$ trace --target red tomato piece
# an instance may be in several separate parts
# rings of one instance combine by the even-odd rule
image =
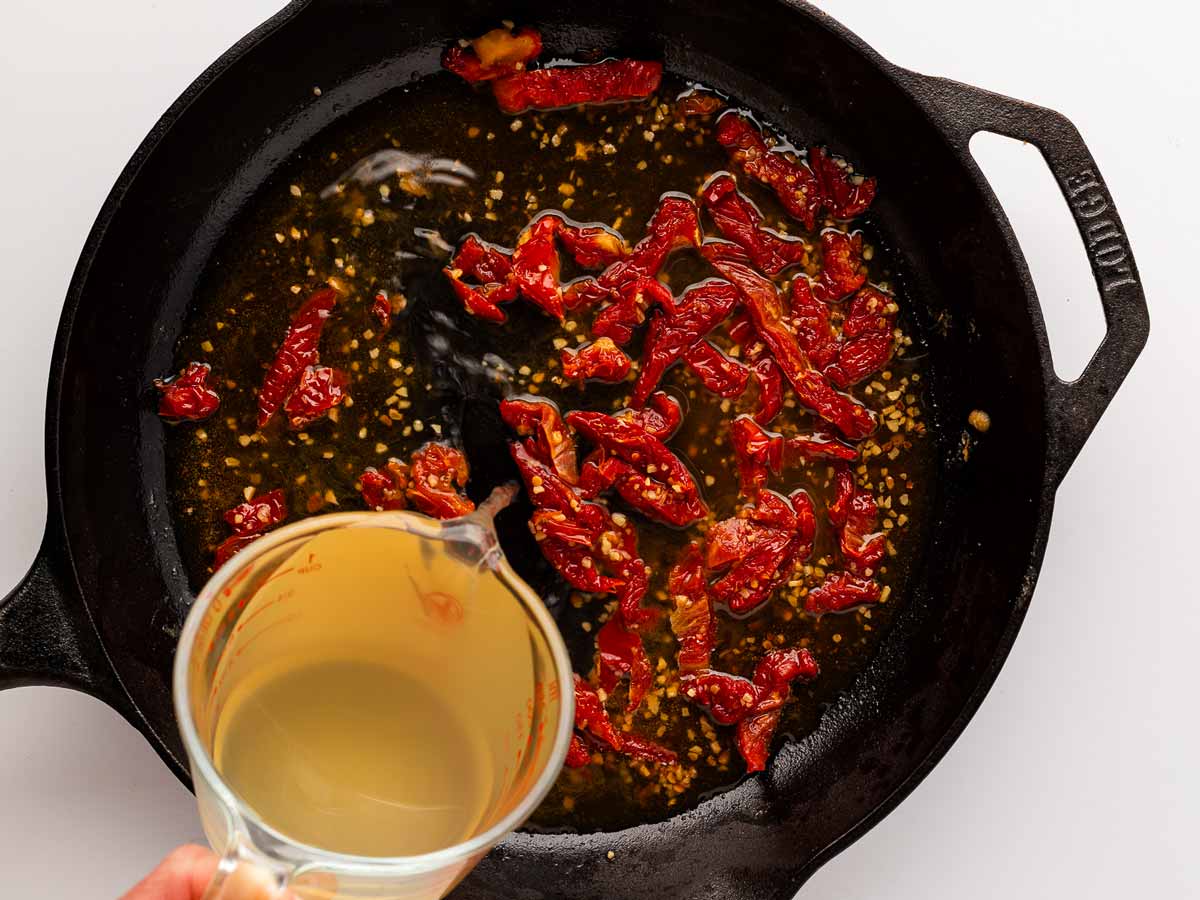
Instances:
[[[583,741],[578,735],[572,735],[564,765],[569,768],[581,768],[587,766],[591,761],[591,755]]]
[[[867,210],[874,198],[876,190],[876,178],[857,175],[845,160],[830,156],[823,147],[810,147],[808,154],[809,163],[820,185],[820,194],[823,205],[835,219],[848,220],[860,215]]]
[[[805,610],[816,614],[842,611],[877,602],[881,596],[881,587],[875,580],[848,572],[829,573],[821,584],[811,590],[805,598]]]
[[[812,283],[813,296],[819,301],[825,303],[835,302],[855,292],[864,285],[867,276],[862,264],[862,233],[849,234],[835,229],[827,229],[821,234],[822,270],[819,278]]]
[[[893,329],[898,311],[894,298],[869,284],[860,290],[851,301],[843,327],[842,340],[836,361],[825,370],[831,381],[840,387],[849,387],[883,368],[891,357],[894,345]]]
[[[678,644],[677,662],[680,673],[709,668],[716,639],[716,622],[704,575],[704,557],[698,544],[691,543],[669,574],[668,591],[674,604],[670,619],[671,626]]]
[[[718,229],[724,237],[740,246],[759,270],[770,276],[776,276],[787,267],[804,262],[808,251],[804,241],[786,237],[762,226],[763,217],[753,202],[738,191],[736,181],[726,173],[720,173],[712,178],[701,190],[701,198]]]
[[[502,111],[513,115],[530,109],[553,109],[578,105],[636,100],[651,96],[661,84],[662,63],[624,59],[606,61],[589,65],[560,66],[516,73],[493,81],[493,92]]]
[[[785,306],[774,284],[750,268],[740,250],[730,251],[731,245],[716,246],[710,242],[703,245],[708,257],[716,269],[739,288],[757,333],[767,346],[801,402],[836,427],[850,440],[859,440],[871,434],[877,425],[874,414],[855,399],[834,389],[824,375],[815,369],[788,324]]]
[[[783,408],[783,378],[781,370],[774,360],[768,357],[764,357],[754,362],[750,367],[758,386],[758,395],[757,408],[754,414],[755,421],[761,425],[770,424]]]
[[[762,604],[811,552],[816,525],[812,504],[806,492],[800,489],[787,498],[766,490],[758,492],[755,505],[744,507],[737,516],[715,523],[707,534],[705,563],[709,570],[726,573],[709,587],[713,597],[723,602],[735,613],[747,612]]]
[[[621,752],[630,758],[667,765],[675,765],[678,761],[677,754],[653,741],[631,733],[623,733],[621,737],[622,745]]]
[[[654,391],[645,401],[646,405],[636,408],[628,408],[613,414],[617,418],[628,421],[660,440],[666,441],[676,432],[682,421],[683,411],[680,402],[674,397],[662,391]]]
[[[205,363],[190,362],[179,377],[167,380],[159,379],[154,382],[160,393],[158,413],[163,418],[174,421],[198,421],[211,416],[221,404],[217,393],[208,386],[207,382],[212,367]]]
[[[559,217],[552,215],[543,215],[529,224],[519,237],[512,258],[512,276],[521,294],[549,315],[560,320],[564,318],[564,310],[562,288],[559,282],[560,261],[554,239],[563,221]]]
[[[744,391],[749,381],[750,371],[740,363],[726,355],[707,340],[701,340],[689,347],[683,356],[683,360],[696,375],[707,390],[723,398],[739,397]]]
[[[619,233],[605,225],[599,223],[584,225],[564,221],[558,232],[558,237],[563,246],[579,266],[590,269],[603,268],[627,256],[629,252],[628,246]]]
[[[663,310],[651,319],[645,340],[642,365],[632,396],[632,402],[636,407],[644,404],[667,370],[685,355],[691,347],[702,339],[730,314],[737,302],[738,294],[736,288],[726,282],[710,279],[688,288],[676,301],[674,311]]]
[[[471,512],[475,509],[474,503],[459,492],[469,479],[469,469],[465,455],[459,450],[444,444],[431,442],[424,445],[414,452],[411,459],[410,478],[406,493],[408,498],[418,510],[439,519],[455,518]]]
[[[276,489],[260,495],[255,499],[238,505],[224,514],[224,519],[234,532],[219,545],[215,553],[214,566],[218,568],[243,548],[286,519],[288,511],[282,490]]]
[[[289,424],[294,430],[306,427],[321,418],[345,400],[348,379],[344,372],[334,368],[319,365],[306,367],[284,408]]]
[[[389,299],[385,293],[379,292],[375,297],[372,303],[371,310],[371,314],[375,317],[379,324],[380,331],[385,332],[390,328],[392,315],[391,304]]]
[[[484,82],[511,75],[522,70],[541,53],[542,43],[540,32],[533,27],[522,27],[514,32],[507,28],[494,29],[469,42],[462,42],[445,50],[441,59],[441,66],[471,83]]]
[[[293,317],[282,342],[265,376],[259,392],[257,425],[260,429],[266,426],[275,413],[296,387],[307,368],[319,364],[319,342],[324,325],[337,302],[337,292],[331,288],[324,288],[312,294]]]
[[[783,152],[772,149],[758,128],[742,115],[730,111],[717,121],[716,138],[729,154],[730,160],[739,166],[746,174],[771,188],[787,211],[810,230],[815,227],[817,215],[822,205],[821,189],[817,176],[803,161],[786,156]]]
[[[609,383],[617,383],[627,378],[632,366],[632,361],[609,337],[602,337],[576,349],[564,348],[561,352],[561,364],[564,377],[582,383],[588,379]]]
[[[700,497],[698,488],[689,470],[662,441],[631,422],[597,412],[577,411],[568,414],[565,421],[620,463],[613,466],[618,474],[616,486],[623,499],[644,513],[661,521],[680,527],[691,524],[707,514],[707,508]]]
[[[741,494],[752,498],[766,483],[770,474],[781,474],[784,469],[796,464],[800,460],[815,459],[854,460],[859,455],[856,449],[823,434],[797,435],[787,438],[780,434],[763,429],[751,416],[743,414],[735,418],[730,430],[731,438],[739,473]]]
[[[278,524],[287,518],[288,512],[285,495],[281,489],[275,489],[259,495],[238,505],[224,513],[223,518],[235,535],[257,534]]]
[[[574,675],[575,723],[576,728],[607,744],[615,750],[621,750],[622,742],[611,721],[595,689],[579,675]]]
[[[407,508],[406,493],[409,480],[409,467],[398,459],[390,458],[382,471],[372,467],[366,468],[360,477],[360,492],[364,501],[370,509],[379,511],[386,510],[401,510]]]
[[[513,301],[520,291],[512,272],[512,252],[484,241],[474,234],[468,234],[443,273],[468,312],[483,319],[497,323],[506,322],[506,315],[499,305]],[[479,283],[474,285],[463,281],[465,276]]]
[[[600,685],[608,693],[612,692],[621,678],[627,675],[630,679],[627,708],[631,713],[638,708],[652,684],[652,669],[641,638],[627,627],[619,612],[609,618],[597,635],[598,668]]]
[[[500,412],[503,420],[521,436],[533,436],[538,457],[550,466],[561,479],[572,486],[579,481],[575,444],[557,406],[551,401],[526,396],[506,399],[500,403]]]
[[[591,330],[597,336],[607,336],[622,345],[630,341],[634,329],[644,321],[647,311],[655,304],[671,309],[674,302],[670,291],[655,278],[669,255],[677,249],[700,245],[700,228],[696,207],[691,198],[680,194],[668,193],[662,197],[647,226],[646,234],[628,255],[610,265],[597,277],[578,280],[569,287],[565,300],[568,309],[577,310],[608,299],[611,303],[598,314]]]

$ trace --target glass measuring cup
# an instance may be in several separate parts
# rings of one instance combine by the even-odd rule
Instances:
[[[465,518],[442,522],[409,512],[338,513],[316,517],[277,529],[247,547],[217,572],[200,593],[181,634],[174,670],[174,706],[191,767],[203,827],[212,846],[225,854],[205,900],[259,900],[287,890],[302,898],[432,899],[444,896],[495,844],[524,821],[549,790],[562,766],[573,727],[573,672],[559,632],[540,599],[510,568],[499,547],[490,519],[503,497]],[[404,773],[402,745],[411,749],[433,730],[446,742],[431,749],[430,766],[469,745],[462,777],[422,768],[413,784],[426,790],[415,805],[409,793],[382,796],[370,773]],[[401,679],[437,673],[422,720],[408,729],[403,706],[387,707],[390,685],[374,687],[363,666],[398,672]],[[378,709],[339,697],[326,673],[352,672],[379,703]],[[301,703],[284,716],[265,701],[302,669]],[[380,755],[379,729],[387,728],[396,741],[396,763]],[[392,833],[425,843],[415,852],[389,852]],[[460,740],[445,741],[444,720],[458,719]],[[280,751],[263,765],[263,747]]]

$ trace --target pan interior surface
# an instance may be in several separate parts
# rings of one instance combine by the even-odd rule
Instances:
[[[902,264],[904,288],[931,353],[931,426],[940,438],[930,537],[902,608],[869,668],[825,714],[813,735],[782,750],[768,773],[665,823],[604,835],[517,835],[500,847],[460,889],[463,896],[643,897],[648,883],[671,896],[789,896],[831,845],[892,802],[942,748],[988,683],[1021,618],[1043,549],[1052,495],[1044,485],[1043,343],[1003,231],[970,170],[884,65],[806,9],[765,4],[752,15],[710,2],[645,5],[618,0],[601,8],[569,0],[552,7],[328,2],[293,8],[219,68],[159,132],[119,190],[73,302],[55,445],[57,483],[76,576],[114,667],[162,753],[182,759],[170,704],[170,659],[191,592],[170,516],[163,430],[152,403],[152,380],[168,370],[198,285],[222,237],[277,171],[319,133],[365,103],[437,70],[442,46],[508,17],[541,25],[550,55],[581,56],[592,51],[664,60],[668,70],[742,99],[799,140],[830,143],[887,186],[872,213]],[[968,431],[966,418],[975,408],[986,411],[994,424],[984,440]],[[611,848],[623,864],[606,861]]]

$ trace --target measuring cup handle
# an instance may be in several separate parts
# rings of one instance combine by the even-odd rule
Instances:
[[[224,854],[203,895],[202,900],[280,900],[291,895],[285,892],[290,879],[288,873],[279,870],[240,841],[235,841]]]

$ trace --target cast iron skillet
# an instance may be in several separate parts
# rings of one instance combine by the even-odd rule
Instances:
[[[766,773],[665,823],[604,835],[513,835],[459,889],[464,898],[769,898],[790,896],[819,865],[870,827],[912,790],[960,733],[994,679],[1024,616],[1042,560],[1056,487],[1144,345],[1149,324],[1143,291],[1112,200],[1075,128],[1062,115],[977,89],[896,68],[811,5],[765,1],[751,7],[712,0],[574,0],[441,3],[428,0],[298,0],[235,46],[196,81],[156,125],[119,178],[86,243],[67,297],[51,367],[46,436],[49,509],[46,537],[30,573],[0,608],[0,686],[53,683],[86,691],[110,704],[138,728],[181,779],[188,779],[170,704],[170,663],[178,629],[190,598],[169,513],[161,425],[149,389],[153,378],[173,369],[173,348],[214,245],[276,167],[341,115],[393,88],[435,71],[443,45],[509,18],[542,26],[550,56],[596,51],[664,59],[668,68],[741,98],[798,137],[835,146],[885,186],[873,214],[903,260],[907,294],[926,330],[932,355],[931,398],[942,447],[932,534],[910,594],[870,668],[824,716],[816,733],[782,748]],[[1066,384],[1055,376],[1036,295],[1010,226],[968,151],[968,138],[983,129],[1030,141],[1042,150],[1074,213],[1100,292],[1109,329],[1082,378]],[[968,413],[975,407],[989,412],[994,425],[963,460],[960,443]]]

